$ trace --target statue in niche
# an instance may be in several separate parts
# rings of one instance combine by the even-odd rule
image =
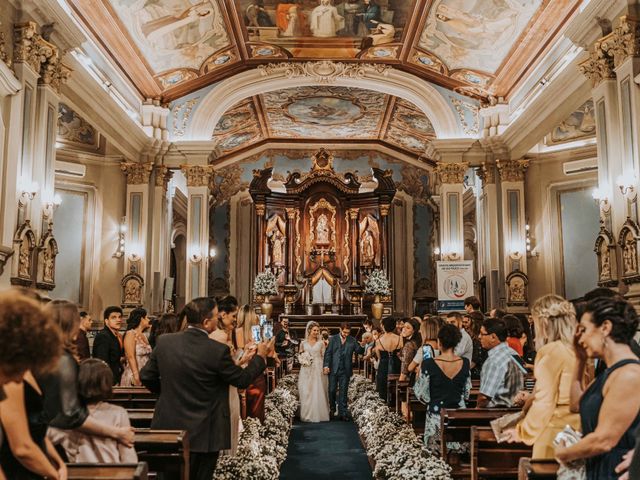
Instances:
[[[27,237],[24,237],[20,246],[19,252],[18,273],[18,277],[28,278],[30,277],[31,257],[31,250],[29,240]]]
[[[519,277],[514,277],[511,282],[509,286],[510,291],[509,292],[510,301],[516,303],[526,302],[525,284],[523,279]]]
[[[133,305],[137,304],[141,304],[141,286],[139,282],[134,278],[130,278],[125,284],[124,295],[124,303]]]
[[[601,262],[600,279],[603,280],[609,279],[611,276],[611,272],[610,255],[608,245],[603,241],[601,245],[600,256]]]
[[[43,281],[50,283],[54,283],[54,278],[55,258],[52,251],[50,244],[44,251],[43,256]]]
[[[626,275],[634,273],[637,273],[637,250],[636,241],[634,237],[633,232],[629,231],[624,237],[623,256],[624,274]]]
[[[272,264],[278,266],[284,265],[284,235],[277,228],[271,236],[272,256]]]
[[[325,245],[330,244],[329,235],[329,229],[327,216],[324,213],[318,216],[318,222],[316,228],[316,243]]]
[[[370,230],[365,230],[363,234],[361,239],[360,248],[362,259],[362,263],[365,267],[373,264],[375,259],[375,250],[373,237]]]

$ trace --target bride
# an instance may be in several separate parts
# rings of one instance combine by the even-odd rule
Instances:
[[[323,361],[325,346],[320,336],[320,329],[317,322],[311,321],[306,324],[305,338],[300,347],[300,353],[301,365],[298,382],[300,402],[300,419],[304,422],[316,422],[329,421],[328,381],[327,376],[323,374]],[[309,366],[309,357],[311,361]]]

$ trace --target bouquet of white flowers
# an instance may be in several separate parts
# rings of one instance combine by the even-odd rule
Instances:
[[[262,295],[266,296],[273,295],[277,295],[278,292],[277,287],[277,281],[276,277],[272,272],[268,271],[264,271],[257,274],[257,275],[254,281],[254,291],[256,295]]]
[[[313,358],[310,353],[305,351],[305,352],[300,353],[297,358],[298,358],[298,361],[301,366],[307,367],[311,366],[313,362]]]
[[[375,295],[387,296],[390,294],[389,285],[389,281],[384,273],[381,269],[377,269],[372,271],[370,275],[367,278],[364,283],[365,292],[366,294]]]

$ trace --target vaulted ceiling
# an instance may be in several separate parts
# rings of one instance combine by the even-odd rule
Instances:
[[[333,86],[309,86],[274,91],[243,100],[226,112],[219,121],[213,133],[213,137],[220,154],[226,156],[265,140],[280,140],[295,141],[314,140],[341,141],[345,139],[364,141],[377,141],[418,156],[426,150],[429,142],[435,138],[435,132],[429,119],[414,105],[397,97],[363,89]]]
[[[580,0],[289,0],[288,4],[273,0],[70,0],[78,17],[144,97],[168,102],[239,72],[261,64],[287,60],[329,59],[342,61],[390,64],[463,94],[478,97],[507,96],[556,37],[564,24],[575,12]],[[274,95],[265,95],[261,100],[266,115],[271,115],[268,105]],[[284,118],[277,128],[287,129]]]

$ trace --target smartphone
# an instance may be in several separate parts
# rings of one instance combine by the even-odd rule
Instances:
[[[263,336],[265,340],[265,341],[269,341],[273,336],[273,325],[270,321],[264,325],[263,330]]]
[[[433,351],[431,346],[429,345],[424,345],[422,346],[423,360],[425,359],[432,358],[433,356]]]
[[[260,314],[259,317],[259,325],[262,327],[266,324],[267,320],[267,315],[265,314]]]
[[[255,325],[251,327],[253,341],[257,343],[261,342],[261,327],[257,325]]]

